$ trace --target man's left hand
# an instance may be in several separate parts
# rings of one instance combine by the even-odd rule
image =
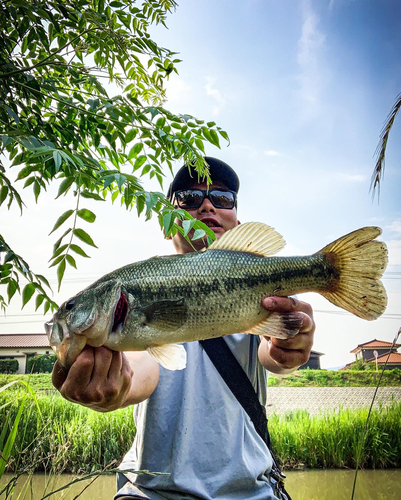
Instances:
[[[274,373],[281,374],[289,374],[308,361],[313,344],[313,339],[315,328],[312,309],[310,305],[297,299],[290,297],[267,297],[262,302],[263,307],[270,312],[283,313],[297,313],[300,317],[302,321],[302,325],[298,334],[291,338],[286,340],[265,336],[261,336],[261,343],[259,349],[259,357],[260,361],[265,368]]]

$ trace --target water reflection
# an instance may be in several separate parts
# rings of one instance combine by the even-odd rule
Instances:
[[[309,471],[292,471],[287,473],[287,486],[293,500],[351,500],[351,495],[354,477],[354,471],[333,470],[313,470]],[[366,470],[358,472],[358,477],[354,500],[399,500],[401,496],[401,469],[393,469],[389,470]],[[79,500],[112,500],[115,492],[115,478],[113,474],[75,483],[66,490],[60,491],[47,498],[51,500],[72,500],[79,494]],[[12,499],[16,500],[20,492],[24,492],[22,496],[25,500],[40,500],[47,494],[60,488],[73,480],[76,476],[64,475],[58,477],[35,474],[32,478],[20,477]],[[11,476],[6,475],[0,483],[3,487],[9,481]],[[3,494],[0,499],[6,498]]]
[[[347,470],[308,470],[310,471],[288,472],[287,477],[287,482],[288,490],[294,500],[350,500],[353,486],[355,471]],[[399,500],[401,497],[401,469],[387,470],[364,470],[358,472],[354,500]]]

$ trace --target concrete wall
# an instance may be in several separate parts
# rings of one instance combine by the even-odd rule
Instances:
[[[299,409],[305,409],[311,414],[316,414],[326,410],[336,410],[340,407],[353,409],[370,406],[375,392],[375,387],[269,387],[267,394],[267,414],[270,415],[275,412],[281,414]],[[388,405],[393,399],[401,401],[401,387],[380,387],[376,395],[374,407],[378,407],[381,404]]]
[[[24,348],[0,348],[0,358],[12,358],[17,359],[19,363],[19,367],[17,373],[22,374],[26,373],[26,369],[27,355],[52,354],[54,353],[50,347],[41,348],[43,347],[28,347]]]

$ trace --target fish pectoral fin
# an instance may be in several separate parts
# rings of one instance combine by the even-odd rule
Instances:
[[[208,248],[208,250],[228,250],[255,253],[264,256],[274,255],[285,246],[285,242],[281,235],[268,225],[257,222],[251,222],[239,225],[223,234],[220,238],[214,241]]]
[[[174,371],[177,370],[181,370],[186,367],[186,363],[187,357],[185,348],[181,345],[177,344],[168,344],[160,346],[154,347],[149,347],[147,350],[156,360],[160,365],[166,369]]]
[[[260,335],[273,337],[281,339],[286,339],[291,338],[298,334],[302,325],[303,318],[298,313],[279,313],[275,312],[270,314],[268,318],[246,332],[255,335]]]
[[[187,307],[183,298],[177,299],[167,299],[151,303],[151,304],[141,309],[141,311],[144,315],[146,319],[145,324],[161,330],[169,331],[181,327],[185,322],[187,318]]]

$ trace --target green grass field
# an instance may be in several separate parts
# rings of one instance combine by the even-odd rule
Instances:
[[[270,375],[268,384],[269,386],[292,387],[315,387],[319,386],[330,387],[359,387],[376,386],[381,373],[373,370],[346,370],[342,371],[314,370],[307,369],[305,370],[298,370],[291,375],[281,376],[276,376]],[[43,373],[44,374],[20,375],[10,375],[0,374],[0,388],[5,385],[13,381],[22,380],[28,382],[35,392],[55,393],[55,390],[51,382],[51,374]],[[381,386],[401,386],[401,370],[397,369],[384,371]]]
[[[6,465],[9,471],[35,471],[84,473],[105,468],[113,462],[117,463],[131,446],[135,433],[131,407],[109,413],[98,413],[67,401],[57,394],[38,393],[34,395],[25,388],[0,391],[0,423],[4,432],[0,440],[0,452],[4,447],[7,437],[12,433],[13,423],[20,417]],[[275,452],[285,468],[355,468],[356,458],[367,416],[367,410],[341,410],[313,416],[304,411],[298,411],[282,416],[274,415],[268,420]],[[384,407],[372,412],[368,434],[362,449],[361,467],[401,467],[401,402],[395,402],[389,407]]]

